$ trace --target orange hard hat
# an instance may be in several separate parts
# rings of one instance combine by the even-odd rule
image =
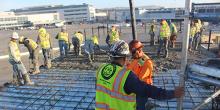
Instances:
[[[129,44],[129,49],[131,53],[132,53],[139,49],[143,47],[143,45],[140,41],[136,40],[132,40]]]

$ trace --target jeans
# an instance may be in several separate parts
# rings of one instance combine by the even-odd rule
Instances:
[[[60,56],[63,57],[64,55],[67,56],[68,50],[68,45],[65,41],[61,40],[59,40],[59,46],[60,52]]]
[[[189,40],[189,49],[191,49],[193,45],[193,37],[190,37]]]
[[[42,49],[42,51],[44,58],[44,64],[46,64],[50,62],[51,60],[51,56],[50,49]]]
[[[27,74],[27,71],[23,63],[22,62],[18,63],[17,63],[13,60],[9,60],[9,61],[13,68],[13,78],[17,79],[20,83],[24,83],[23,75]]]
[[[92,40],[86,40],[85,43],[85,52],[87,55],[90,62],[92,62],[93,59],[94,61],[94,44]]]
[[[201,34],[199,32],[195,34],[193,41],[194,50],[197,50],[199,45],[201,41]]]
[[[80,52],[80,48],[81,50],[79,39],[75,37],[72,38],[72,43],[74,47],[74,52],[76,56],[78,56]]]
[[[163,47],[164,47],[165,53],[165,55],[163,56],[167,57],[168,55],[168,39],[166,38],[162,38],[164,39],[160,39],[158,51],[157,55],[158,54],[159,56],[162,48]]]

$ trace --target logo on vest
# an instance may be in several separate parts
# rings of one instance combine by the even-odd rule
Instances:
[[[109,80],[115,73],[116,68],[115,65],[109,65],[111,64],[107,65],[103,68],[101,73],[102,77],[106,80]]]

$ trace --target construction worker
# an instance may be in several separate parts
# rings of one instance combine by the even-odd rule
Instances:
[[[164,18],[161,22],[160,30],[159,31],[160,41],[158,50],[157,54],[159,58],[160,56],[160,52],[162,47],[164,47],[165,53],[164,58],[167,58],[168,56],[168,42],[170,34],[170,28],[168,24]]]
[[[130,71],[131,70],[136,74],[138,78],[148,84],[153,84],[152,78],[153,64],[152,60],[144,53],[142,49],[143,49],[143,45],[140,41],[136,40],[132,40],[129,44],[129,50],[132,55],[132,58],[127,65],[127,67]]]
[[[109,33],[109,44],[112,45],[116,42],[119,41],[119,33],[115,26],[112,26],[112,27]]]
[[[74,51],[76,56],[80,55],[81,57],[82,55],[81,50],[81,46],[83,42],[84,38],[84,37],[81,31],[79,31],[73,34],[75,35],[72,37],[72,43],[74,47]]]
[[[67,56],[68,52],[68,47],[70,43],[69,36],[67,32],[66,33],[66,29],[67,28],[63,27],[61,28],[61,32],[58,33],[56,37],[57,40],[58,38],[59,44],[60,52],[60,56],[61,60],[64,56]]]
[[[87,54],[89,62],[92,63],[94,60],[94,45],[95,45],[93,41],[93,38],[86,38],[85,43],[85,53]]]
[[[196,33],[196,27],[194,22],[192,21],[190,28],[190,32],[189,41],[189,46],[188,50],[191,51],[192,51],[193,43],[194,37]]]
[[[197,19],[195,20],[194,21],[196,28],[196,33],[193,41],[194,49],[195,50],[197,50],[199,45],[201,41],[201,37],[202,27],[201,20]]]
[[[111,63],[109,63],[101,65],[97,71],[96,76],[96,110],[136,110],[134,109],[141,110],[145,110],[145,103],[140,103],[144,105],[139,104],[140,102],[136,102],[136,97],[149,98],[149,97],[155,99],[171,99],[176,97],[177,98],[181,97],[183,94],[183,88],[178,87],[178,88],[173,91],[172,90],[170,91],[166,90],[147,84],[139,79],[133,72],[129,70],[124,67],[127,57],[129,53],[129,48],[128,44],[124,41],[123,40],[119,40],[111,47],[110,51]]]
[[[11,40],[10,40],[8,48],[9,56],[9,61],[10,63],[13,67],[13,81],[17,79],[16,83],[18,80],[19,85],[32,85],[35,83],[31,81],[29,74],[28,74],[26,69],[24,65],[21,60],[21,57],[20,52],[17,42],[18,38],[19,40],[19,35],[15,32],[14,31],[11,37]]]
[[[171,48],[175,48],[175,45],[177,37],[177,29],[175,24],[171,22],[171,19],[168,23],[170,27],[170,31],[171,33],[170,39],[171,45],[170,46]]]
[[[21,36],[19,39],[19,44],[24,44],[24,45],[28,50],[30,55],[29,57],[31,64],[32,66],[33,64],[33,70],[32,72],[32,68],[30,68],[30,72],[33,74],[38,74],[40,73],[39,66],[39,47],[35,41],[29,38],[28,38]]]
[[[150,28],[149,32],[150,38],[150,44],[151,46],[155,45],[155,39],[154,41],[155,33],[155,20],[153,20],[151,25]]]
[[[94,46],[98,48],[99,49],[100,49],[99,44],[98,38],[95,34],[93,37],[92,35],[92,40],[94,44]]]
[[[44,57],[44,66],[49,69],[50,67],[51,69],[51,58],[52,44],[51,38],[49,34],[47,33],[45,28],[41,27],[38,32],[39,34],[38,33],[37,43],[40,44],[41,48],[42,48],[42,52]]]

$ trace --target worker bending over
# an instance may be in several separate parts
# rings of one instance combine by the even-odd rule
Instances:
[[[19,85],[32,85],[35,83],[31,81],[30,78],[29,74],[28,74],[26,69],[24,65],[21,60],[21,58],[20,51],[18,46],[17,41],[19,38],[18,34],[15,32],[14,31],[12,37],[11,35],[11,40],[10,40],[8,45],[9,61],[10,63],[13,67],[13,78],[14,82],[16,79],[16,83],[18,82]]]
[[[81,49],[82,44],[84,39],[82,38],[84,37],[81,31],[79,31],[73,34],[75,35],[72,37],[72,43],[74,47],[74,52],[76,56],[80,56],[78,55],[82,56]]]
[[[100,51],[99,41],[98,37],[95,35],[92,36],[92,40],[93,42],[95,47],[97,47]]]
[[[85,41],[85,46],[84,44],[85,48],[85,53],[87,54],[89,62],[92,63],[94,60],[94,43],[92,38],[88,38],[88,36]]]
[[[38,33],[37,43],[40,44],[41,48],[42,48],[42,52],[44,57],[44,66],[49,69],[50,67],[51,69],[51,58],[52,54],[51,56],[52,47],[52,43],[51,38],[49,34],[50,33],[47,33],[45,28],[41,27],[38,32],[39,34]]]
[[[66,33],[66,29],[67,28],[63,27],[61,28],[61,32],[58,33],[56,37],[57,40],[58,38],[60,53],[60,57],[62,60],[64,56],[67,56],[68,52],[68,47],[70,43],[69,36],[67,32]]]
[[[30,67],[30,73],[34,74],[38,74],[40,73],[39,66],[39,47],[35,41],[29,38],[28,38],[21,36],[19,39],[19,43],[21,44],[25,44],[24,45],[28,50],[30,55],[29,57],[30,61],[33,66],[33,70],[32,71]]]
[[[139,79],[133,72],[129,70],[124,67],[127,57],[129,53],[129,49],[128,45],[125,41],[121,40],[112,45],[111,50],[110,49],[111,62],[106,64],[101,65],[97,71],[96,76],[96,110],[145,110],[145,105],[141,105],[135,106],[137,105],[135,104],[140,102],[136,102],[136,97],[149,98],[149,97],[155,99],[171,99],[176,97],[177,98],[181,97],[183,94],[183,88],[178,88],[173,91],[174,90],[166,90],[147,84]]]
[[[167,58],[168,56],[168,44],[170,33],[170,28],[167,22],[165,22],[167,21],[163,19],[161,22],[161,24],[159,32],[160,39],[159,46],[157,53],[158,57],[160,57],[160,53],[163,46],[164,47],[165,53],[164,54],[164,58]]]

